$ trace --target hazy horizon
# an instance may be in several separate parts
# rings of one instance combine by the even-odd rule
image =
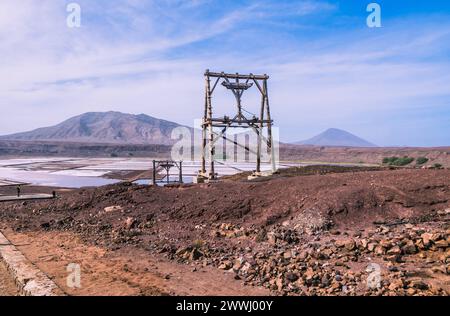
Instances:
[[[0,4],[0,108],[4,114],[0,118],[0,136],[53,125],[85,112],[117,111],[134,114],[144,114],[189,126],[202,115],[205,70],[247,73],[266,73],[270,75],[269,88],[271,110],[282,142],[293,142],[307,139],[329,128],[339,128],[380,146],[414,146],[427,147],[450,146],[450,3],[414,3],[410,1],[375,1],[382,7],[382,28],[369,28],[366,24],[368,1],[261,1],[165,0],[158,1],[126,0],[116,3],[108,1],[74,1],[81,6],[81,28],[69,28],[66,24],[66,2],[24,0],[20,1],[4,0]],[[219,93],[214,101],[218,116],[225,113],[225,105],[232,97]],[[257,95],[250,92],[243,106],[255,113],[252,102],[258,105]]]

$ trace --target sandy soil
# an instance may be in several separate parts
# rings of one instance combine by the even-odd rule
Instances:
[[[142,249],[130,248],[115,252],[84,244],[78,237],[71,233],[49,232],[16,233],[8,229],[5,234],[31,262],[35,263],[38,267],[54,280],[59,287],[68,294],[76,296],[95,295],[105,296],[130,295],[134,296],[151,295],[269,295],[269,290],[261,288],[249,288],[243,286],[242,281],[234,280],[233,275],[210,267],[184,265],[171,262],[161,256],[150,254]],[[66,285],[69,274],[66,267],[71,263],[79,264],[81,269],[81,288],[71,288]],[[0,293],[3,288],[0,283]]]

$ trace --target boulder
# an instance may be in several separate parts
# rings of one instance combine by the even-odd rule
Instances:
[[[408,240],[408,241],[402,248],[402,252],[405,254],[414,254],[418,251],[417,250],[416,246],[412,240]]]
[[[393,247],[387,251],[387,254],[390,255],[397,255],[401,254],[401,250],[399,246],[395,246]]]
[[[409,286],[411,288],[413,288],[421,290],[426,290],[430,287],[426,283],[420,280],[412,280],[414,281],[410,281]]]

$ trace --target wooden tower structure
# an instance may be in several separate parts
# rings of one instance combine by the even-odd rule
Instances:
[[[256,162],[256,168],[252,176],[255,177],[261,176],[261,154],[262,142],[266,141],[268,153],[270,156],[272,173],[276,172],[272,131],[273,122],[271,118],[269,102],[268,87],[267,83],[269,76],[265,74],[261,75],[250,74],[246,75],[237,73],[233,74],[212,72],[206,69],[205,76],[205,96],[204,113],[202,123],[202,151],[201,168],[197,179],[199,182],[216,179],[217,175],[215,171],[215,144],[219,139],[223,139],[233,144],[244,148],[250,152],[249,148],[225,136],[226,131],[231,128],[246,128],[256,133],[257,137]],[[213,112],[212,97],[219,83],[234,95],[236,102],[235,112],[230,115],[226,115],[223,117],[215,117]],[[255,115],[249,116],[249,112],[242,108],[242,97],[245,91],[255,86],[260,91],[261,99],[259,109],[259,116]],[[267,131],[267,138],[263,134],[265,128]],[[209,152],[209,163],[207,163],[207,152]]]

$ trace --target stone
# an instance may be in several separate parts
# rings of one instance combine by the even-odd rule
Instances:
[[[177,249],[175,253],[176,256],[181,256],[188,251],[188,248],[184,247],[180,247],[182,248]]]
[[[251,264],[249,262],[245,262],[240,270],[242,272],[240,273],[247,274],[248,274],[251,268]]]
[[[430,238],[432,242],[435,242],[441,239],[443,239],[443,236],[439,233],[436,233],[432,234],[431,238]]]
[[[427,248],[424,244],[422,239],[417,239],[419,240],[416,240],[415,244],[417,248],[421,250],[425,250]]]
[[[304,274],[305,280],[308,281],[312,280],[314,278],[315,274],[314,270],[312,268],[308,268]]]
[[[345,240],[346,239],[343,239],[335,241],[335,246],[338,248],[345,248],[345,249],[350,251],[354,249],[355,249],[356,245],[354,240],[353,239],[349,239]]]
[[[245,262],[245,259],[242,257],[239,258],[234,261],[233,268],[234,271],[239,271],[242,267]]]
[[[286,275],[286,280],[288,280],[290,282],[294,282],[298,280],[299,278],[300,277],[296,274],[291,272],[288,272]]]
[[[219,266],[218,268],[222,270],[228,270],[232,268],[232,264],[231,262],[227,260],[228,261],[223,261]]]
[[[267,240],[267,233],[265,229],[261,229],[257,234],[255,238],[255,241],[258,242],[263,242]]]
[[[436,261],[432,258],[428,257],[428,259],[427,257],[425,261],[427,264],[431,264],[435,262]]]
[[[384,255],[385,253],[385,248],[381,247],[382,246],[378,246],[374,249],[376,250],[374,251],[376,255]]]
[[[412,280],[414,281],[410,281],[409,287],[421,290],[427,290],[429,287],[426,283],[420,280]]]
[[[368,245],[368,243],[369,243],[367,239],[361,239],[359,242],[359,244],[362,249],[366,249]]]
[[[283,279],[281,277],[277,278],[277,279],[275,284],[277,288],[279,291],[283,289],[284,285]]]
[[[106,213],[114,212],[123,211],[123,208],[120,206],[108,206],[110,207],[105,207],[104,210]]]
[[[369,243],[367,247],[367,250],[371,252],[373,252],[375,249],[377,245],[376,243]]]
[[[436,267],[432,267],[431,269],[433,273],[438,273],[447,274],[447,270],[445,266],[434,266]]]
[[[408,241],[402,248],[403,253],[408,254],[414,254],[418,251],[417,250],[416,246],[412,240],[408,240]]]
[[[448,246],[448,242],[445,240],[439,240],[435,242],[435,246],[438,248],[447,248]]]
[[[391,265],[388,266],[388,270],[391,272],[397,272],[399,271],[398,267],[395,266],[391,264]]]
[[[387,251],[387,254],[390,255],[397,255],[401,254],[401,250],[399,246],[395,246],[393,247]]]
[[[413,288],[408,288],[406,292],[408,296],[409,295],[411,296],[415,294],[416,294],[416,290]]]
[[[391,262],[395,262],[398,263],[402,262],[402,258],[401,255],[397,254],[392,254],[394,255],[389,255],[384,259],[389,261]]]
[[[392,247],[392,243],[388,240],[381,240],[379,244],[382,247],[386,249],[390,249]]]
[[[356,248],[356,244],[354,240],[352,239],[346,241],[344,247],[349,251],[351,251],[355,249]]]
[[[267,233],[267,239],[269,243],[269,244],[274,245],[276,244],[277,240],[277,238],[274,232],[271,232]]]
[[[203,258],[203,253],[201,251],[196,248],[194,248],[191,252],[189,258],[192,262],[193,261],[200,259],[202,256]]]
[[[321,282],[321,283],[323,287],[327,287],[330,286],[331,282],[330,278],[328,274],[326,274],[322,277]]]
[[[388,288],[390,289],[388,290],[394,291],[404,287],[403,281],[400,279],[396,279],[392,281]]]
[[[336,281],[332,281],[331,287],[334,291],[339,290],[340,290],[342,285],[338,282]]]
[[[283,253],[283,257],[286,259],[290,259],[292,257],[292,253],[289,249],[288,251],[286,251]]]
[[[233,227],[234,226],[230,223],[222,223],[220,226],[220,230],[231,230]]]

